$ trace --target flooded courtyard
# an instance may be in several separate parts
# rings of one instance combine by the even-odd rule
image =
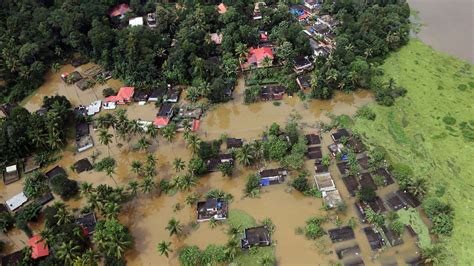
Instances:
[[[220,189],[233,195],[234,199],[230,204],[230,208],[244,211],[259,221],[269,217],[277,227],[273,239],[278,265],[326,265],[339,261],[334,251],[336,247],[347,247],[357,243],[361,250],[361,256],[367,265],[375,265],[396,263],[403,265],[406,258],[417,256],[418,249],[414,239],[405,231],[403,236],[404,244],[379,252],[372,252],[362,228],[368,226],[359,224],[355,229],[356,239],[332,245],[329,237],[325,236],[316,242],[295,233],[296,228],[304,226],[306,220],[313,216],[324,216],[328,213],[322,209],[323,200],[318,198],[305,197],[299,192],[291,188],[287,183],[263,188],[260,198],[244,197],[244,187],[249,173],[256,172],[259,168],[244,168],[238,165],[232,178],[224,177],[218,172],[202,176],[193,190],[202,194],[214,188]],[[211,244],[225,244],[229,238],[226,232],[228,225],[223,224],[211,229],[208,223],[201,223],[194,230],[190,225],[196,221],[196,209],[184,203],[185,198],[190,192],[178,192],[173,195],[140,195],[122,207],[120,221],[128,226],[134,238],[134,247],[125,256],[129,265],[178,265],[177,250],[184,245],[196,245],[202,249]],[[357,108],[374,100],[368,91],[359,91],[352,94],[337,93],[330,101],[303,101],[296,97],[285,97],[278,106],[270,102],[265,102],[243,105],[244,79],[240,78],[234,93],[234,100],[224,104],[216,105],[206,112],[201,122],[201,128],[198,133],[203,140],[215,140],[223,134],[249,141],[260,138],[262,132],[275,122],[283,126],[293,114],[301,115],[300,126],[304,133],[318,133],[320,122],[330,122],[328,113],[354,115]],[[95,133],[91,131],[95,147],[82,153],[75,153],[73,143],[69,143],[58,164],[68,171],[69,176],[79,182],[88,182],[95,185],[106,184],[115,187],[114,181],[103,173],[93,171],[76,174],[70,170],[70,166],[77,160],[99,154],[99,159],[109,154],[117,160],[115,179],[119,185],[126,185],[130,181],[139,178],[129,170],[132,160],[144,160],[148,153],[156,154],[158,170],[157,181],[172,178],[175,174],[172,165],[172,160],[178,157],[187,162],[191,157],[191,152],[186,148],[181,133],[171,143],[159,137],[146,152],[138,152],[130,149],[130,145],[115,139],[109,147],[100,144]],[[32,96],[21,104],[31,112],[36,111],[42,103],[43,97],[57,94],[66,96],[74,106],[87,105],[91,102],[103,98],[102,89],[109,87],[117,89],[123,85],[118,80],[109,80],[105,85],[98,85],[89,90],[81,91],[72,85],[66,85],[59,77],[59,73],[49,73],[46,78],[46,83]],[[348,207],[346,213],[338,218],[346,225],[351,217],[357,217],[354,207],[354,200],[344,186],[334,161],[330,167],[330,172],[343,199]],[[157,109],[152,103],[142,106],[132,104],[118,108],[126,108],[128,118],[152,121],[156,115]],[[8,243],[7,248],[8,252],[21,249],[28,238],[20,231],[15,229],[1,238]],[[186,235],[179,238],[170,236],[165,227],[172,216],[178,219],[185,227]],[[8,186],[0,185],[0,191],[4,201],[22,190],[21,181]],[[155,246],[162,240],[171,241],[173,251],[168,258],[161,256]],[[309,180],[313,185],[314,161],[309,159],[304,165],[310,174]],[[323,154],[328,154],[327,146],[331,141],[329,133],[322,133]],[[397,189],[394,185],[377,190],[381,198]],[[81,208],[86,200],[76,199],[66,203],[73,208]],[[329,221],[324,226],[324,230],[335,228],[335,214],[331,212]],[[73,71],[72,65],[61,68],[60,73]],[[174,207],[178,204],[182,206],[179,211]],[[136,136],[128,143],[136,143]],[[34,231],[40,229],[32,225]]]

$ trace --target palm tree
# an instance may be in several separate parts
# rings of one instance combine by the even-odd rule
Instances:
[[[51,70],[55,73],[56,73],[60,70],[61,66],[59,63],[56,62],[51,65]]]
[[[94,189],[92,184],[87,182],[83,182],[85,183],[81,183],[80,188],[82,194],[87,197],[92,193],[94,192]]]
[[[62,242],[62,243],[57,251],[57,255],[60,260],[64,261],[65,265],[71,265],[75,258],[77,258],[80,254],[80,246],[79,246],[71,240],[67,241],[69,242]]]
[[[58,225],[68,224],[72,222],[74,218],[73,217],[69,212],[67,209],[65,204],[64,203],[60,204],[59,201],[57,205],[56,203],[52,206],[56,207],[57,211],[55,215],[54,216],[57,220],[57,225],[60,226]]]
[[[138,133],[142,133],[143,131],[143,130],[138,121],[139,120],[131,120],[129,123],[130,132],[135,135]]]
[[[138,191],[139,187],[140,187],[138,182],[134,180],[130,181],[129,181],[128,185],[128,189],[131,195],[134,197],[138,194]]]
[[[260,161],[264,156],[264,151],[263,147],[262,142],[258,141],[254,141],[251,145],[251,149],[253,158],[258,161]]]
[[[157,246],[157,251],[161,254],[159,255],[164,255],[168,258],[170,252],[174,252],[173,251],[170,247],[171,246],[171,242],[161,241]]]
[[[131,168],[132,172],[138,175],[141,173],[142,169],[143,166],[141,162],[137,160],[133,160],[131,164]]]
[[[104,206],[104,211],[103,209],[104,215],[107,219],[116,219],[120,211],[120,205],[114,202],[107,202]]]
[[[145,138],[147,137],[143,137],[141,138],[140,138],[137,144],[139,150],[146,151],[151,145],[151,143]]]
[[[45,243],[47,245],[52,245],[50,244],[55,243],[55,238],[56,234],[54,233],[52,229],[46,228],[44,228],[40,233],[41,238]]]
[[[184,170],[185,166],[185,163],[181,158],[177,157],[179,158],[175,158],[173,162],[173,166],[175,170],[177,173],[183,170]]]
[[[426,179],[419,177],[417,177],[413,179],[408,186],[408,190],[414,195],[417,197],[421,197],[426,194],[427,188],[427,184]]]
[[[156,141],[156,139],[158,135],[159,131],[158,130],[153,124],[149,124],[147,127],[147,131],[146,132],[147,134],[151,139]]]
[[[170,236],[175,235],[179,236],[182,232],[182,227],[179,221],[173,217],[173,218],[169,220],[168,225],[164,228],[169,231],[170,235]]]
[[[147,194],[151,192],[155,187],[156,189],[156,183],[152,177],[145,177],[141,186],[142,192]]]
[[[117,184],[117,183],[114,177],[113,176],[114,172],[115,173],[113,164],[112,166],[108,167],[105,169],[106,173],[106,175],[112,179],[114,182],[116,186]]]
[[[190,150],[194,153],[196,153],[199,151],[201,142],[202,142],[198,135],[194,134],[189,134],[188,139],[187,137],[186,142],[187,148],[192,149]]]
[[[237,43],[235,47],[236,47],[235,49],[236,53],[239,57],[239,61],[241,62],[241,60],[247,57],[248,53],[247,45],[241,43]]]
[[[161,130],[161,132],[162,136],[171,143],[176,134],[176,126],[174,124],[170,124],[166,126]]]
[[[264,67],[268,67],[272,65],[272,59],[269,59],[271,58],[267,56],[265,57],[264,58],[262,62],[262,66]]]
[[[424,261],[426,263],[430,265],[440,265],[445,261],[447,256],[445,248],[440,244],[435,244],[421,250],[421,254]]]
[[[76,257],[73,264],[75,266],[98,266],[97,261],[99,261],[100,257],[96,252],[91,249],[87,249],[80,257]]]
[[[236,257],[240,250],[239,242],[237,238],[232,238],[226,243],[225,247],[225,251],[226,257],[232,260]]]
[[[246,144],[237,152],[236,157],[240,164],[245,165],[243,166],[248,166],[252,164],[254,158],[252,154],[252,147],[248,144]]]
[[[110,149],[109,144],[111,144],[112,143],[112,139],[113,135],[109,133],[104,129],[101,129],[99,132],[99,142],[104,145],[107,145],[109,157],[110,155]]]

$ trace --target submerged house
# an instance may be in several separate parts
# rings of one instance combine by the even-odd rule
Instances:
[[[323,156],[321,147],[309,147],[307,150],[306,154],[305,154],[307,158],[312,159],[321,160]]]
[[[47,244],[45,240],[39,235],[35,235],[28,240],[28,244],[31,248],[32,251],[31,256],[34,259],[36,259],[50,255],[49,254],[49,249]]]
[[[219,165],[225,163],[229,163],[233,164],[234,162],[234,160],[231,154],[219,154],[217,157],[208,159],[206,162],[207,168],[210,172],[216,171]]]
[[[317,186],[318,190],[323,191],[331,191],[336,189],[336,187],[330,173],[324,173],[322,174],[317,174],[314,176],[314,180]]]
[[[78,152],[82,152],[93,147],[94,145],[93,141],[90,135],[89,136],[90,132],[89,124],[86,122],[76,121],[76,147]]]
[[[15,165],[7,166],[3,175],[3,181],[5,185],[7,185],[17,181],[20,179],[20,175],[16,164]]]
[[[310,70],[313,68],[313,64],[312,63],[307,56],[299,56],[294,59],[294,71],[297,73],[301,73],[306,70]]]
[[[28,199],[24,193],[23,191],[22,191],[6,201],[7,208],[11,211],[14,211],[21,207],[22,205],[28,201]]]
[[[227,145],[227,149],[236,148],[241,148],[243,145],[243,141],[242,139],[234,138],[227,138],[226,145]]]
[[[173,88],[168,84],[168,90],[165,96],[164,97],[163,102],[168,103],[176,103],[180,100],[179,99],[181,92],[179,89]]]
[[[375,231],[372,227],[367,227],[363,229],[363,230],[366,235],[371,248],[373,251],[381,249],[385,244],[385,242],[383,238],[380,233]]]
[[[227,219],[228,215],[228,203],[221,199],[210,198],[205,201],[197,202],[197,221],[200,222],[208,221],[212,219],[219,220],[223,220]]]
[[[108,103],[125,104],[132,102],[133,96],[135,92],[135,88],[133,87],[121,87],[119,91],[116,96],[110,96],[104,99],[104,103]]]
[[[260,185],[262,186],[266,186],[276,184],[280,184],[284,182],[284,178],[288,175],[288,171],[284,168],[277,168],[275,169],[268,169],[259,171],[258,175],[260,176]]]
[[[321,5],[324,2],[321,0],[304,0],[303,2],[304,6],[310,9],[310,10],[319,9]]]
[[[223,34],[221,33],[210,33],[209,36],[211,41],[217,45],[221,45],[222,43],[223,38]]]
[[[24,173],[26,174],[34,171],[40,168],[40,165],[36,162],[34,157],[27,157],[24,163]]]
[[[84,158],[75,162],[73,166],[75,170],[78,174],[83,172],[85,171],[89,171],[93,169],[93,167],[89,160],[86,158]]]
[[[342,203],[342,199],[338,190],[333,190],[329,191],[323,191],[322,193],[323,199],[326,205],[330,207],[328,208],[333,208],[341,204]]]
[[[148,98],[148,102],[161,102],[164,97],[165,93],[166,95],[166,91],[165,89],[155,88],[153,88]]]
[[[352,256],[357,255],[359,255],[361,251],[359,245],[356,244],[356,245],[339,249],[336,249],[336,253],[339,259],[341,259]]]
[[[270,246],[271,244],[270,232],[266,226],[257,226],[259,227],[254,227],[245,229],[244,232],[244,236],[241,240],[241,248],[244,249],[248,249],[252,247],[259,247]]]
[[[274,56],[272,48],[268,47],[262,47],[260,48],[250,48],[247,58],[246,62],[242,64],[242,68],[244,69],[266,67],[271,66],[274,58]]]
[[[354,176],[350,175],[342,178],[343,182],[349,193],[353,198],[359,188],[359,184],[357,180]]]
[[[83,79],[82,75],[77,71],[75,71],[71,73],[66,72],[62,74],[61,75],[61,79],[65,82],[69,84],[73,84]]]
[[[84,235],[87,236],[88,236],[92,235],[95,230],[96,225],[97,221],[95,214],[96,213],[91,212],[90,213],[82,214],[77,218],[75,222],[82,227]]]
[[[156,14],[154,13],[148,13],[147,16],[147,23],[148,27],[153,28],[155,28],[157,26],[156,19]]]
[[[309,75],[304,75],[302,76],[298,76],[296,79],[296,81],[300,89],[304,91],[304,90],[308,90],[311,89],[311,76]]]
[[[321,140],[319,135],[313,134],[307,134],[306,136],[305,134],[306,141],[308,146],[319,145],[321,144]]]
[[[46,175],[48,179],[50,179],[55,176],[60,175],[68,176],[65,170],[63,168],[59,166],[56,166],[44,174]]]
[[[132,11],[129,6],[130,5],[123,3],[125,4],[120,4],[116,6],[110,10],[109,15],[111,17],[117,17],[121,19],[122,18],[126,15],[125,14],[131,11]]]
[[[157,128],[162,128],[168,125],[169,124],[174,113],[173,108],[173,104],[169,103],[165,103],[161,105],[158,113],[156,118],[153,123]]]
[[[145,105],[148,100],[148,93],[147,93],[143,91],[136,91],[133,96],[133,99],[136,103],[137,101],[139,105]]]
[[[224,3],[220,3],[217,7],[217,10],[220,15],[221,13],[221,15],[226,13],[227,12],[227,8],[225,4]]]
[[[390,195],[386,198],[387,205],[394,211],[397,211],[401,209],[406,209],[408,206],[405,202],[401,200],[399,196],[395,193],[394,193]]]
[[[335,133],[331,134],[331,137],[335,143],[340,143],[338,142],[342,139],[340,138],[349,138],[351,136],[349,132],[345,129],[338,129]]]
[[[330,238],[333,243],[350,240],[355,239],[355,234],[352,228],[348,226],[344,226],[344,227],[332,229],[328,230],[328,234]]]

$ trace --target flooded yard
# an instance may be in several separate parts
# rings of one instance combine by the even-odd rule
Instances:
[[[246,198],[243,193],[248,173],[257,172],[258,168],[246,169],[238,165],[232,178],[222,176],[219,172],[206,175],[200,178],[198,184],[193,190],[203,193],[213,188],[221,189],[233,195],[234,199],[230,204],[230,208],[244,211],[259,221],[269,217],[277,227],[273,237],[278,265],[327,265],[338,260],[333,247],[344,247],[356,243],[360,246],[362,259],[368,265],[397,262],[401,266],[407,257],[415,257],[418,251],[414,239],[404,232],[405,244],[377,253],[371,251],[366,237],[361,228],[368,226],[359,224],[355,229],[356,239],[333,245],[326,235],[318,242],[306,240],[304,236],[295,234],[296,228],[304,226],[306,220],[312,216],[324,216],[327,212],[322,209],[322,199],[306,197],[286,184],[282,184],[263,188],[260,198]],[[213,229],[206,223],[202,223],[194,230],[190,226],[196,219],[196,210],[183,202],[188,193],[179,192],[173,195],[142,195],[123,206],[119,221],[127,225],[134,237],[134,248],[125,256],[129,265],[178,265],[177,250],[184,245],[196,245],[203,249],[210,244],[225,244],[228,240],[226,224],[220,225]],[[213,140],[224,134],[249,141],[259,138],[261,133],[274,122],[284,125],[291,115],[296,113],[301,116],[301,128],[304,133],[317,133],[319,122],[330,122],[327,113],[353,115],[358,108],[374,100],[368,91],[361,91],[351,94],[337,93],[331,101],[302,101],[297,97],[285,97],[279,107],[270,102],[264,102],[247,105],[243,104],[244,81],[240,78],[234,94],[234,101],[218,105],[207,112],[201,122],[200,137],[204,140]],[[93,149],[78,154],[73,152],[73,143],[69,144],[58,164],[68,171],[70,177],[80,182],[89,182],[95,185],[104,184],[115,186],[114,181],[103,173],[93,171],[76,174],[70,170],[70,165],[82,158],[90,158],[93,153],[100,153],[99,159],[110,154],[118,161],[115,177],[120,186],[139,178],[129,170],[132,160],[144,160],[147,153],[154,153],[158,160],[158,180],[172,178],[175,174],[171,164],[174,158],[179,157],[187,162],[191,157],[190,151],[186,149],[181,134],[171,143],[160,137],[147,152],[136,152],[130,149],[130,145],[119,140],[123,145],[118,147],[115,138],[109,148],[100,144],[95,133],[91,130],[95,145]],[[57,94],[66,96],[74,106],[87,105],[92,101],[103,99],[102,90],[107,87],[119,88],[122,84],[116,80],[110,80],[104,85],[100,85],[82,92],[72,85],[66,85],[59,77],[59,73],[52,73],[46,76],[46,83],[31,97],[22,103],[30,111],[35,111],[41,106],[43,96]],[[348,208],[346,214],[339,217],[345,226],[351,217],[357,217],[354,207],[354,198],[348,195],[336,166],[333,162],[329,169],[339,191]],[[134,104],[120,107],[126,108],[129,118],[153,121],[157,110],[153,104],[141,106]],[[179,238],[170,236],[165,227],[172,216],[178,219],[185,227],[186,235]],[[26,236],[18,230],[14,230],[8,234],[8,251],[19,250],[26,241]],[[22,185],[20,181],[7,187],[0,185],[0,192],[4,200],[21,191]],[[174,252],[168,258],[161,256],[155,246],[162,240],[171,241]],[[322,138],[323,154],[329,154],[327,147],[331,141],[329,133],[323,133]],[[313,184],[314,160],[309,160],[304,164],[310,175],[310,183]],[[396,186],[390,186],[377,190],[382,199],[386,194],[395,191]],[[68,206],[80,208],[84,203],[82,199],[68,201]],[[325,230],[337,227],[333,221],[329,221],[324,226]],[[73,71],[72,66],[65,66],[59,72]],[[175,210],[176,203],[181,205],[181,210]],[[136,143],[135,137],[128,143]]]

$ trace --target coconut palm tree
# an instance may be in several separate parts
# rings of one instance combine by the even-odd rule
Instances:
[[[108,219],[116,218],[114,219],[116,219],[120,211],[120,205],[114,202],[107,202],[104,206],[103,213],[104,211],[104,216]]]
[[[446,260],[447,256],[445,249],[442,245],[438,244],[435,244],[421,250],[421,254],[424,261],[426,263],[430,265],[440,265]]]
[[[236,157],[239,163],[245,166],[248,166],[252,164],[254,158],[252,150],[252,148],[249,144],[245,144],[241,149],[237,151]]]
[[[131,171],[136,174],[139,175],[141,173],[143,166],[141,162],[137,160],[133,160],[131,163]]]
[[[173,217],[173,218],[170,219],[167,226],[165,228],[170,234],[170,236],[175,235],[180,236],[182,232],[182,227],[179,221]]]
[[[80,188],[81,192],[84,196],[89,197],[92,192],[93,194],[94,190],[94,189],[92,184],[88,182],[83,182],[85,183],[81,183]]]
[[[201,142],[202,142],[198,135],[194,134],[189,134],[188,138],[186,140],[185,139],[187,148],[191,149],[191,150],[194,154],[198,152],[199,151]]]
[[[130,193],[133,197],[137,196],[138,192],[138,190],[140,187],[138,182],[134,180],[130,181],[129,181],[128,185],[128,189]]]
[[[152,124],[148,124],[146,132],[147,134],[151,139],[156,141],[156,143],[158,143],[157,141],[157,137],[159,132],[157,128]]]
[[[115,165],[111,165],[105,169],[106,175],[112,179],[114,182],[116,186],[117,184],[117,183],[114,177],[113,178],[113,174],[115,174],[115,173],[114,169]]]
[[[99,261],[100,257],[94,250],[90,249],[88,249],[80,256],[75,258],[73,265],[76,266],[98,266],[97,261]]]
[[[151,143],[145,138],[147,137],[141,137],[138,142],[137,145],[138,149],[142,151],[146,151],[151,145]]]
[[[415,177],[417,178],[413,178],[411,182],[409,182],[408,189],[411,193],[417,197],[421,197],[426,194],[427,188],[427,183],[426,179],[419,177]]]
[[[143,130],[138,121],[139,120],[131,120],[129,123],[130,132],[135,135],[139,133],[143,133]]]
[[[157,251],[161,254],[159,255],[164,255],[168,258],[170,252],[174,252],[173,251],[170,247],[171,246],[171,242],[161,241],[157,246]]]
[[[67,209],[65,204],[56,204],[52,206],[55,206],[57,209],[57,211],[55,215],[53,216],[56,218],[58,227],[60,225],[68,224],[72,222],[74,218],[73,217],[69,212]]]
[[[143,193],[147,194],[153,191],[153,189],[157,187],[156,183],[152,177],[145,177],[142,182],[141,187]]]
[[[113,135],[109,133],[108,132],[107,130],[103,129],[102,128],[99,132],[99,142],[102,144],[107,146],[108,150],[109,157],[110,155],[110,149],[109,145],[112,143],[112,139]]]
[[[235,47],[236,47],[235,50],[236,54],[239,56],[239,60],[241,63],[243,58],[244,59],[247,57],[248,53],[247,44],[237,43]]]
[[[62,242],[57,251],[57,255],[59,259],[63,261],[65,265],[71,265],[75,258],[79,257],[80,253],[80,246],[75,243],[71,240],[67,241],[69,242]]]
[[[59,63],[56,62],[52,64],[51,67],[52,72],[56,73],[60,70],[61,66]]]
[[[176,128],[175,124],[170,124],[166,126],[161,130],[161,132],[162,136],[167,140],[170,142],[172,142],[176,134]]]
[[[175,158],[173,162],[173,166],[176,172],[177,173],[183,170],[184,170],[185,166],[185,163],[181,158],[177,157],[179,158]]]

